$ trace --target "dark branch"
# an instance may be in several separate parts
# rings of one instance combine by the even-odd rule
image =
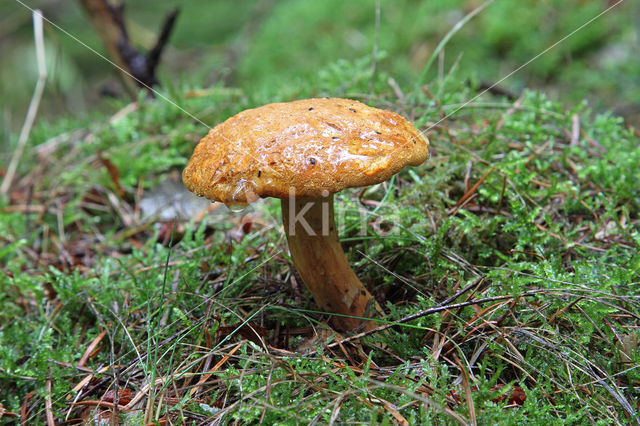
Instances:
[[[168,13],[166,17],[155,45],[147,54],[142,53],[132,45],[125,23],[124,17],[125,7],[123,3],[112,5],[106,0],[78,0],[89,15],[112,60],[122,71],[121,75],[129,93],[134,97],[137,91],[136,87],[144,87],[151,93],[151,87],[160,84],[155,75],[163,51],[166,46],[180,10],[175,9]]]
[[[159,36],[154,47],[147,53],[147,68],[150,70],[151,74],[158,64],[162,53],[167,43],[180,9],[176,8],[167,14]]]

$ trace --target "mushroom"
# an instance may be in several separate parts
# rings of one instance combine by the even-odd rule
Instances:
[[[261,197],[280,197],[285,231],[294,265],[318,305],[327,312],[340,314],[332,317],[332,323],[336,328],[347,331],[374,328],[374,322],[362,320],[383,311],[350,267],[339,240],[334,220],[333,194],[346,188],[367,186],[383,182],[408,165],[418,166],[428,158],[428,142],[404,117],[392,112],[370,107],[357,101],[337,98],[323,98],[271,104],[241,112],[215,127],[198,144],[182,175],[185,186],[195,194],[230,205],[246,205]]]

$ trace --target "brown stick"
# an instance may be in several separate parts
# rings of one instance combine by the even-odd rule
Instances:
[[[360,281],[350,266],[339,240],[334,219],[333,194],[325,198],[305,198],[283,199],[281,204],[284,226],[293,262],[296,268],[319,307],[327,312],[358,317],[370,317],[383,311]],[[338,329],[352,331],[363,329],[368,330],[375,327],[375,321],[366,321],[366,325],[362,319],[339,316],[334,316],[331,321]]]
[[[124,21],[124,4],[113,5],[107,0],[78,0],[89,16],[95,29],[107,51],[109,58],[119,69],[119,74],[127,91],[132,98],[136,98],[139,87],[144,87],[153,95],[152,86],[159,84],[155,74],[162,53],[167,43],[178,14],[177,8],[168,13],[155,45],[146,55],[136,49],[131,42]]]
[[[123,37],[122,29],[113,14],[109,4],[106,0],[79,0],[79,2],[85,10],[90,18],[92,23],[106,50],[110,59],[117,65],[120,70],[119,74],[124,85],[130,96],[135,99],[138,91],[137,84],[129,75],[129,69],[128,65],[122,56],[118,47],[119,43]]]

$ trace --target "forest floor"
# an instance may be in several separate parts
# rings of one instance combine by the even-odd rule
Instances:
[[[355,423],[407,424],[464,423],[639,423],[640,391],[640,132],[612,113],[593,112],[584,102],[570,107],[530,89],[514,94],[487,90],[454,67],[435,80],[400,86],[384,69],[372,74],[370,60],[340,60],[268,92],[221,86],[167,88],[160,93],[200,120],[200,124],[161,98],[141,95],[136,102],[113,101],[116,113],[42,121],[34,127],[10,194],[0,199],[0,422],[20,418],[25,424],[55,422],[197,423]],[[292,265],[280,220],[279,203],[265,198],[240,212],[190,196],[180,184],[180,172],[207,128],[244,109],[270,102],[336,94],[395,111],[411,120],[430,140],[430,159],[423,165],[406,169],[387,182],[368,188],[343,191],[335,200],[341,239],[354,270],[386,311],[380,323],[394,326],[354,341],[330,329]]]

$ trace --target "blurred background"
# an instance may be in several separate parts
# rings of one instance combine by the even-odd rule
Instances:
[[[362,69],[369,69],[376,38],[376,0],[273,0],[167,1],[138,0],[126,2],[126,24],[134,45],[144,50],[152,46],[166,14],[175,6],[181,9],[158,72],[161,85],[168,90],[182,90],[216,86],[236,87],[246,92],[263,93],[267,100],[286,90],[288,82],[329,73],[345,61],[363,63]],[[568,106],[586,100],[593,110],[609,109],[636,125],[640,123],[640,2],[629,0],[624,2],[499,85],[507,93],[517,95],[526,87],[540,90]],[[490,85],[533,57],[614,3],[610,0],[497,0],[468,22],[449,41],[442,53],[424,77],[424,84],[446,77],[453,68],[464,84]],[[443,37],[470,12],[484,3],[480,0],[381,0],[380,5],[377,68],[393,77],[401,88],[411,89],[418,82],[428,60]],[[111,66],[82,45],[49,24],[45,24],[46,55],[49,77],[37,120],[51,120],[64,116],[83,117],[99,111],[116,111],[115,98],[126,99],[127,95]],[[31,12],[17,0],[3,0],[0,4],[0,92],[2,144],[2,157],[6,158],[22,123],[38,75],[35,58]],[[105,52],[87,16],[75,0],[21,0],[29,7],[42,9],[45,17],[98,51]],[[292,99],[297,93],[286,93]]]

